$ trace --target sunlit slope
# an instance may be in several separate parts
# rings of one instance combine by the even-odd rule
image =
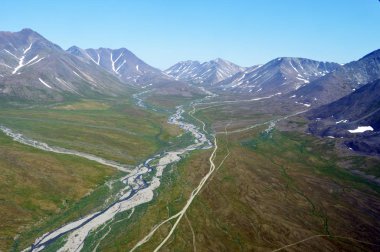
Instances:
[[[0,123],[29,137],[52,145],[88,153],[112,160],[128,164],[135,165],[165,145],[167,141],[178,133],[176,128],[167,124],[165,116],[151,113],[135,107],[128,102],[84,100],[80,102],[38,107],[37,106],[18,108],[5,108],[0,111]]]
[[[0,250],[4,251],[8,251],[13,243],[14,237],[36,223],[45,221],[50,217],[60,213],[71,206],[78,200],[99,185],[104,183],[108,178],[116,173],[116,170],[81,158],[68,155],[54,154],[36,149],[13,141],[7,136],[1,132],[0,135],[0,214],[1,218],[0,229]]]

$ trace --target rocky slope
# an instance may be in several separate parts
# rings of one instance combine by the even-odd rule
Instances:
[[[296,96],[302,102],[318,104],[325,104],[336,100],[354,91],[364,85],[380,78],[380,49],[373,52],[356,61],[351,62],[337,69],[337,70],[318,79],[306,86],[301,88],[292,94]]]
[[[229,78],[228,78],[217,84],[217,87],[226,91],[237,93],[250,93],[254,94],[258,93],[262,94],[287,93],[298,89],[310,83],[310,82],[336,70],[339,66],[337,63],[322,62],[301,58],[282,57],[273,60],[261,66],[255,66],[248,69],[246,71],[240,72]]]
[[[179,80],[191,83],[206,85],[212,85],[225,79],[228,78],[237,73],[245,70],[245,68],[239,66],[226,60],[225,60],[219,58],[211,61],[201,63],[198,61],[183,61],[176,64],[164,71],[167,75],[171,76],[177,80]]]
[[[29,29],[25,29],[19,32],[0,32],[0,96],[6,97],[45,101],[52,100],[63,100],[64,97],[73,96],[116,95],[124,90],[123,84],[116,78],[94,64],[84,62],[63,50],[58,46],[44,38],[39,34]]]
[[[160,70],[149,65],[125,48],[115,49],[104,48],[94,49],[84,49],[74,46],[66,50],[70,53],[79,57],[85,61],[93,63],[101,67],[117,77],[123,82],[128,84],[140,86],[154,85],[167,82],[173,82],[172,78],[166,75]]]
[[[309,131],[314,134],[324,137],[337,138],[343,138],[346,145],[350,148],[357,151],[380,154],[380,79],[362,87],[350,94],[334,102],[312,110],[305,115],[312,121],[309,126]]]

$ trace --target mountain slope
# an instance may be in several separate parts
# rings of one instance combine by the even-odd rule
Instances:
[[[241,67],[226,60],[218,58],[207,62],[201,63],[198,61],[183,61],[176,64],[164,71],[168,75],[172,76],[177,80],[179,80],[191,83],[198,84],[211,85],[221,81],[241,71],[245,70],[245,68]]]
[[[335,63],[314,61],[309,59],[299,58],[282,57],[273,60],[261,66],[255,66],[243,72],[240,72],[229,78],[228,78],[217,84],[217,87],[221,89],[238,93],[258,93],[273,94],[279,92],[286,93],[297,89],[320,77],[337,69],[339,65]]]
[[[310,111],[307,115],[308,119],[313,120],[309,127],[309,131],[317,135],[344,138],[346,145],[355,150],[356,150],[368,153],[380,153],[380,80],[367,84],[350,94],[332,103],[320,107]],[[362,133],[352,133],[348,130],[354,130],[357,129],[370,129]],[[358,128],[360,127],[368,127],[366,128]]]
[[[369,82],[372,82],[380,78],[380,49],[365,56],[357,61],[354,61],[347,64],[333,72],[321,78],[298,90],[293,94],[301,100],[308,103],[325,104],[336,100],[348,94]]]
[[[19,32],[0,32],[0,96],[26,99],[33,100],[62,100],[68,96],[85,96],[108,95],[115,95],[123,91],[123,85],[116,78],[94,64],[90,64],[82,61],[78,58],[66,52],[37,33],[29,29],[25,29]]]
[[[83,59],[93,63],[105,69],[110,73],[118,77],[122,82],[139,86],[145,86],[151,84],[155,84],[162,83],[166,81],[171,81],[170,77],[165,75],[159,70],[147,64],[130,51],[125,48],[115,49],[104,48],[94,49],[82,49],[74,46],[66,50],[69,52]]]

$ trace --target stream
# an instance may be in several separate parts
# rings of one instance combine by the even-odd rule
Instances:
[[[10,129],[0,125],[0,130],[10,137],[15,141],[46,151],[70,155],[75,155],[106,165],[113,167],[126,173],[126,175],[120,179],[124,185],[118,193],[117,199],[102,210],[88,215],[78,220],[68,223],[37,238],[34,243],[23,251],[37,252],[42,250],[63,236],[66,236],[64,244],[58,251],[79,251],[83,248],[84,242],[89,233],[97,229],[107,222],[112,221],[117,214],[124,211],[131,210],[140,205],[148,202],[152,200],[154,196],[154,190],[160,186],[160,180],[166,167],[179,161],[184,154],[196,149],[208,149],[212,147],[212,144],[205,134],[200,128],[190,123],[184,121],[183,115],[185,111],[182,106],[178,106],[175,113],[169,117],[168,123],[177,125],[185,131],[192,134],[194,141],[186,147],[164,152],[148,159],[144,162],[133,169],[127,166],[89,154],[52,146],[26,137],[19,133],[14,132]],[[148,174],[152,176],[144,176],[151,178],[147,182],[143,176]],[[138,103],[139,106],[143,106],[141,99]]]

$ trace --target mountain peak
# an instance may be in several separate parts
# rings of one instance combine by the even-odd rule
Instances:
[[[35,31],[30,28],[24,28],[19,32],[22,33],[37,33]]]
[[[191,60],[179,62],[171,67],[165,71],[165,73],[175,78],[175,79],[194,83],[201,84],[201,83],[208,84],[213,84],[223,80],[237,73],[245,70],[245,68],[241,67],[221,58],[217,58],[212,60],[201,63],[198,61],[191,61]]]
[[[221,64],[232,64],[236,65],[235,64],[229,61],[218,57],[218,58],[215,59],[208,62],[214,63]]]
[[[30,37],[43,38],[40,34],[29,28],[25,28],[19,31],[14,32],[10,31],[0,31],[0,34],[4,35],[2,36],[13,37],[22,37],[26,38]]]
[[[196,62],[200,63],[200,61],[196,60],[185,60],[178,63],[192,63]]]
[[[43,38],[40,34],[33,30],[29,28],[26,28],[22,29],[22,30],[18,32],[14,32],[17,33],[23,36],[30,37]]]
[[[68,52],[74,55],[78,56],[82,56],[86,54],[84,50],[83,49],[79,47],[74,45],[75,46],[72,46],[66,50]]]
[[[70,51],[69,50],[71,51],[72,50],[79,50],[82,48],[78,48],[80,47],[73,45],[75,46],[72,46],[66,50]]]
[[[75,46],[72,46],[66,50],[69,52],[76,52],[84,50],[83,49],[79,47],[74,45]]]
[[[221,58],[217,57],[219,58],[217,58],[211,61],[220,62],[225,62],[225,60]]]
[[[282,62],[286,62],[298,60],[302,60],[303,58],[291,57],[277,57],[279,58],[274,58],[276,59],[272,60],[272,62],[277,62],[275,61]],[[307,60],[307,59],[303,59],[305,60]]]
[[[122,81],[130,84],[139,85],[148,82],[157,83],[165,81],[169,78],[159,70],[149,65],[140,59],[125,47],[114,49],[105,47],[101,47],[97,49],[92,48],[82,49],[73,45],[66,51],[85,60],[90,63],[94,63],[116,76]]]

